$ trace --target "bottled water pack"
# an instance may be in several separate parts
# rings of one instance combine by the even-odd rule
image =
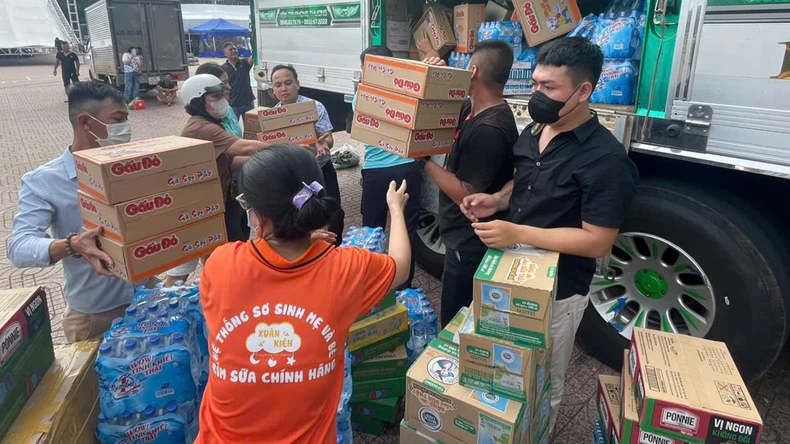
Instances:
[[[356,247],[368,250],[375,253],[384,253],[386,250],[386,242],[387,238],[383,228],[379,227],[376,228],[351,226],[344,237],[342,242],[341,247]]]
[[[604,62],[602,72],[591,98],[591,103],[600,103],[616,105],[629,105],[634,103],[636,92],[636,81],[638,73],[638,65],[633,60],[619,59],[605,59]]]
[[[410,329],[410,338],[406,345],[406,349],[410,366],[424,349],[427,343],[438,336],[439,324],[438,316],[436,314],[422,288],[416,289],[406,289],[397,293],[397,301],[405,306],[408,311],[408,318]]]
[[[344,353],[344,376],[343,387],[338,407],[336,422],[338,443],[353,443],[353,431],[351,425],[351,411],[349,403],[352,396],[353,386],[352,387],[351,365],[353,360],[346,345]]]

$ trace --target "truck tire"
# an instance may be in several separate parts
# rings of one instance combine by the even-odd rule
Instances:
[[[656,179],[644,179],[639,187],[609,260],[609,276],[594,276],[590,292],[590,301],[577,336],[585,349],[605,364],[617,370],[621,368],[624,349],[634,325],[677,332],[725,342],[746,382],[752,382],[764,374],[782,350],[788,331],[783,291],[790,291],[787,264],[781,254],[780,234],[749,204],[729,195],[719,195],[693,185]]]
[[[441,235],[438,223],[438,219],[436,215],[429,211],[421,210],[420,214],[418,232],[412,247],[415,253],[415,261],[423,270],[437,279],[441,279],[443,270],[444,260],[444,246],[441,240]]]

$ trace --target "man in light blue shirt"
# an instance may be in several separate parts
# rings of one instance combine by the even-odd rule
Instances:
[[[421,200],[422,174],[414,159],[405,158],[366,144],[364,160],[362,168],[362,195],[361,210],[364,226],[373,227],[385,227],[387,222],[388,208],[386,201],[386,196],[390,182],[401,183],[404,179],[407,184],[407,192],[410,197],[404,210],[407,228],[412,244],[415,245],[419,221],[419,215]],[[372,46],[363,51],[360,57],[362,65],[367,54],[389,57],[393,56],[391,50],[385,46]],[[411,270],[407,281],[401,288],[411,288],[414,271],[414,249],[412,249]],[[356,108],[356,93],[351,107]]]
[[[134,287],[109,273],[104,264],[113,264],[110,257],[98,248],[97,241],[101,228],[83,232],[77,196],[78,185],[72,152],[127,142],[131,137],[131,127],[127,120],[128,115],[122,94],[107,84],[95,82],[78,82],[69,89],[69,116],[74,132],[72,145],[59,157],[24,175],[19,192],[18,209],[14,219],[12,237],[8,249],[8,257],[16,267],[49,267],[62,260],[65,280],[64,294],[67,306],[63,321],[65,337],[71,343],[101,336],[111,325],[113,318],[122,316],[134,293]]]

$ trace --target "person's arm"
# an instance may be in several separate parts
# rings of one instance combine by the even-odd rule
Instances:
[[[475,232],[486,245],[493,248],[506,248],[516,244],[523,244],[571,255],[593,258],[598,258],[606,255],[617,237],[618,229],[597,226],[583,222],[581,228],[539,228],[525,225],[521,225],[499,220],[474,223]]]
[[[328,155],[334,144],[333,136],[331,131],[327,132],[319,133],[319,137],[316,143],[316,149],[318,155]]]
[[[234,156],[232,159],[231,166],[231,170],[234,171],[240,171],[243,167],[244,163],[249,159],[249,156]]]
[[[396,270],[395,277],[390,289],[394,289],[405,283],[409,276],[411,264],[411,246],[405,222],[404,209],[409,196],[406,192],[407,183],[404,179],[397,190],[395,181],[391,181],[386,197],[391,219],[389,248],[387,253],[394,259],[396,266]]]
[[[75,60],[75,66],[77,74],[79,74],[80,70],[80,63],[78,55]]]
[[[233,156],[249,157],[259,151],[269,147],[269,143],[262,142],[255,140],[241,139],[237,139],[226,151],[227,154]]]
[[[249,140],[240,138],[228,132],[220,125],[204,125],[197,132],[190,134],[184,134],[184,136],[213,142],[215,149],[216,156],[225,153],[230,156],[251,156],[256,152],[266,148],[271,145],[270,144],[254,140]]]
[[[478,193],[464,197],[463,201],[459,207],[464,215],[473,222],[478,222],[480,219],[492,216],[497,212],[505,211],[509,209],[512,194],[515,180],[511,180],[505,184],[501,190],[493,194]]]
[[[132,61],[132,58],[130,54],[125,53],[122,57],[122,61],[124,65],[130,65]]]
[[[319,138],[316,144],[317,155],[328,155],[334,144],[334,140],[332,135],[333,127],[327,111],[324,105],[316,101],[316,106],[318,111],[319,117],[315,125],[316,131]]]
[[[428,35],[427,32],[423,32],[419,39],[414,43],[417,47],[424,59],[440,58],[440,54],[433,48]]]
[[[162,85],[157,84],[155,88],[156,91],[161,92],[165,92],[170,91],[161,86]]]
[[[56,58],[53,71],[53,75],[57,75],[57,70],[60,64],[60,60],[57,55]]]

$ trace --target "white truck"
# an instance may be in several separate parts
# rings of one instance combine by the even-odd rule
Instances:
[[[122,89],[124,82],[122,56],[130,46],[141,47],[144,60],[140,85],[141,91],[152,90],[166,73],[171,73],[175,80],[186,80],[189,76],[185,45],[185,38],[180,1],[176,0],[101,0],[85,8],[85,14],[89,35],[90,77]]]
[[[614,368],[619,368],[623,351],[635,325],[726,341],[747,382],[757,379],[773,364],[785,344],[790,316],[790,85],[790,51],[784,43],[790,40],[790,0],[650,0],[636,104],[630,107],[596,106],[601,120],[620,138],[641,173],[639,188],[618,239],[607,257],[602,259],[590,290],[590,303],[578,337],[589,353]],[[254,0],[259,89],[265,93],[269,69],[276,63],[294,64],[303,86],[338,96],[352,94],[360,78],[359,53],[370,44],[382,44],[389,1]],[[436,218],[437,196],[435,186],[424,189],[420,241],[415,247],[421,267],[440,277],[444,250]],[[528,123],[527,96],[508,98],[521,129]],[[601,12],[609,1],[578,1],[583,14]],[[348,111],[341,108],[335,119],[344,119]],[[338,14],[357,7],[358,14]],[[421,9],[419,0],[408,6]]]

